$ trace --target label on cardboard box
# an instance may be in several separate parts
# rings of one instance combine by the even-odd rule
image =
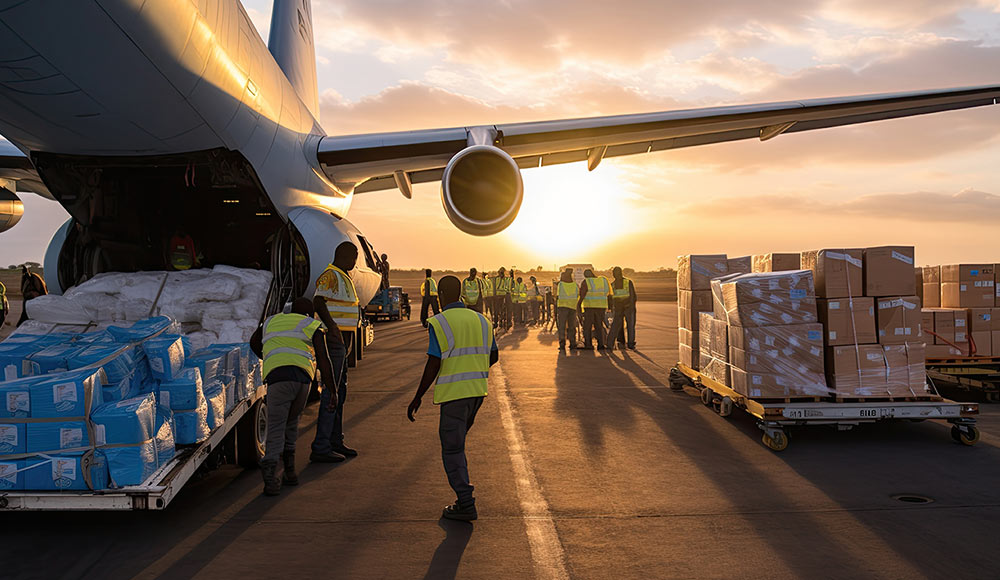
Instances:
[[[837,332],[832,330],[828,332],[829,336],[829,340],[836,340],[837,338]]]
[[[955,327],[965,327],[966,323],[965,319],[963,318],[956,318],[954,324]]]
[[[913,259],[903,254],[896,251],[892,251],[891,256],[895,259],[903,262],[909,265],[913,265],[914,261]]]
[[[807,296],[807,291],[804,289],[790,289],[790,296],[792,300],[804,300]]]
[[[840,306],[839,301],[829,301],[828,304],[828,308],[831,310],[839,310]]]

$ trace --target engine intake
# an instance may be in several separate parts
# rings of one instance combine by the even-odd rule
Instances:
[[[517,216],[523,197],[523,183],[519,168],[513,158],[499,148],[487,145],[474,145],[462,150],[451,159],[445,169],[442,179],[442,202],[446,213],[453,224],[461,230],[472,235],[485,236],[500,232],[510,225]]]

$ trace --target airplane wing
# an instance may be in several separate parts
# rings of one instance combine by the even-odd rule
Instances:
[[[51,200],[55,200],[40,178],[31,161],[21,150],[8,141],[0,137],[0,180],[10,179],[17,182],[16,187],[17,191],[34,193]]]
[[[614,116],[362,135],[324,137],[319,144],[318,158],[327,174],[339,185],[361,193],[399,187],[407,195],[409,183],[440,181],[445,166],[454,155],[469,145],[482,142],[482,134],[492,138],[492,144],[505,151],[523,168],[586,161],[591,171],[605,158],[749,139],[767,140],[784,134],[996,104],[1000,94],[1000,85],[731,106]]]

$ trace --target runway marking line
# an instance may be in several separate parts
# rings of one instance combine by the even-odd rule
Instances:
[[[505,375],[498,364],[489,372],[498,379],[500,388],[496,389],[496,397],[500,410],[500,417],[507,441],[509,453],[514,472],[516,489],[520,501],[531,553],[538,579],[568,580],[569,576],[565,562],[565,554],[546,500],[540,490],[536,476],[526,455],[524,441],[508,396]]]

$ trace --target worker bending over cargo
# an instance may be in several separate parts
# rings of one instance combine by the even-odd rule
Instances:
[[[567,338],[569,341],[569,348],[573,350],[577,349],[576,336],[576,317],[579,300],[579,289],[573,281],[573,269],[567,268],[561,275],[557,288],[558,295],[556,305],[557,331],[560,351],[566,348]]]
[[[421,285],[421,295],[422,299],[420,320],[423,327],[427,328],[428,308],[432,309],[435,315],[439,313],[439,304],[437,284],[432,277],[432,273],[431,269],[425,269],[425,280]]]
[[[608,334],[607,347],[613,350],[616,338],[620,349],[628,348],[633,351],[636,347],[635,328],[637,294],[632,280],[623,276],[621,267],[614,267],[613,272],[613,279],[611,283],[611,303],[613,318]],[[627,329],[627,343],[624,337]]]
[[[326,404],[335,408],[337,404],[335,376],[327,353],[326,332],[320,320],[315,320],[313,303],[307,298],[298,298],[292,303],[292,313],[272,315],[255,331],[250,340],[251,349],[263,362],[264,383],[266,384],[267,430],[264,456],[260,463],[265,495],[279,495],[282,484],[292,486],[299,484],[295,468],[295,454],[299,420],[306,403],[310,386],[318,367],[321,372],[326,392],[332,393],[332,399],[328,398]],[[280,481],[277,474],[279,456],[283,464],[283,472]]]
[[[588,269],[584,272],[585,278],[580,287],[580,294],[578,300],[578,310],[583,322],[583,329],[585,346],[588,350],[594,348],[593,342],[596,338],[597,350],[604,350],[604,318],[607,310],[610,293],[609,283],[606,278],[595,276],[592,270]]]
[[[358,256],[358,249],[352,242],[343,242],[336,249],[333,261],[316,281],[316,290],[313,302],[319,316],[327,328],[327,347],[332,361],[336,394],[331,389],[324,389],[318,414],[316,435],[312,445],[310,461],[322,463],[341,462],[348,456],[357,456],[357,451],[345,445],[343,431],[344,407],[347,396],[348,372],[347,357],[357,345],[350,344],[352,337],[357,337],[359,329],[359,301],[354,284],[348,273],[355,268]],[[345,338],[344,331],[349,333]]]
[[[461,298],[466,307],[483,314],[483,305],[482,307],[483,294],[481,284],[477,276],[477,270],[474,268],[470,268],[469,277],[462,282],[462,294]]]
[[[478,519],[474,495],[474,486],[470,484],[465,447],[466,437],[487,394],[489,368],[498,361],[498,352],[492,326],[483,315],[465,307],[460,300],[461,284],[455,276],[446,276],[441,279],[439,289],[442,302],[446,305],[441,313],[430,319],[428,356],[418,389],[407,410],[409,421],[414,421],[423,396],[434,382],[434,404],[440,405],[439,437],[441,442],[443,463],[450,485],[457,495],[455,503],[444,508],[442,518],[467,521]]]

